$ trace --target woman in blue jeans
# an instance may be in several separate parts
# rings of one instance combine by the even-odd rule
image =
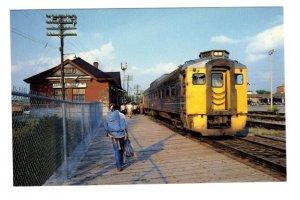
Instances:
[[[112,140],[115,156],[116,166],[118,170],[119,171],[123,170],[122,169],[124,157],[124,153],[127,141],[125,137],[126,133],[127,124],[125,115],[119,112],[119,108],[120,109],[118,105],[113,105],[111,110],[112,111],[107,113],[107,117],[106,122],[103,123],[104,127],[108,136],[112,138]]]

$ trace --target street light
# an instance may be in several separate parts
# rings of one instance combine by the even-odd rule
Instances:
[[[270,106],[272,112],[273,109],[273,97],[272,86],[273,88],[272,83],[272,55],[275,51],[276,50],[272,49],[268,52],[269,56],[269,60],[270,72]]]
[[[125,71],[127,68],[127,62],[123,63],[121,61],[121,70],[123,70],[123,86],[125,89]]]

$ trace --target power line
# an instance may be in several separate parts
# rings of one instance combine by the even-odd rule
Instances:
[[[93,56],[95,60],[95,56],[91,54],[86,53],[86,50],[85,50],[77,45],[77,44],[67,39],[65,40],[72,46],[79,51],[79,53],[83,54],[83,57],[88,58],[92,56],[92,58]]]
[[[22,37],[38,44],[40,44],[44,46],[44,48],[48,47],[52,48],[57,49],[58,47],[48,44],[48,42],[42,41],[35,38],[30,35],[20,31],[21,30],[19,30],[15,28],[11,27],[11,32]]]
[[[66,31],[72,30],[76,30],[75,24],[76,26],[77,22],[77,16],[75,15],[55,15],[51,14],[53,15],[46,15],[46,16],[49,20],[46,21],[47,24],[52,24],[57,26],[52,26],[47,28],[47,30],[56,31],[58,32],[47,32],[47,36],[57,36],[60,38],[60,42],[61,62],[61,75],[62,95],[62,99],[65,100],[65,92],[64,73],[64,67],[63,63],[64,61],[63,57],[64,53],[63,48],[64,50],[64,38],[68,36],[77,36],[77,34],[72,32],[72,33]]]

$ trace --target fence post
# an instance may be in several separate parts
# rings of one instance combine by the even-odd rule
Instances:
[[[86,142],[85,144],[84,129],[85,131],[84,124],[84,117],[85,119],[84,110],[84,104],[83,103],[79,104],[81,105],[81,117],[82,115],[81,120],[81,133],[82,139],[84,143],[85,146]]]
[[[67,151],[67,137],[66,120],[66,115],[65,100],[62,104],[62,115],[63,131],[63,142],[64,158],[64,182],[68,177],[68,168]]]

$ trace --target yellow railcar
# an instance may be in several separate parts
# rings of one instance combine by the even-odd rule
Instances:
[[[169,74],[165,74],[151,83],[149,88],[144,92],[144,111],[153,115],[159,115],[172,121],[176,126],[198,132],[205,136],[210,136],[233,135],[237,133],[244,133],[247,117],[247,67],[235,60],[229,59],[229,52],[225,50],[209,50],[211,51],[201,52],[198,59],[188,61]]]

